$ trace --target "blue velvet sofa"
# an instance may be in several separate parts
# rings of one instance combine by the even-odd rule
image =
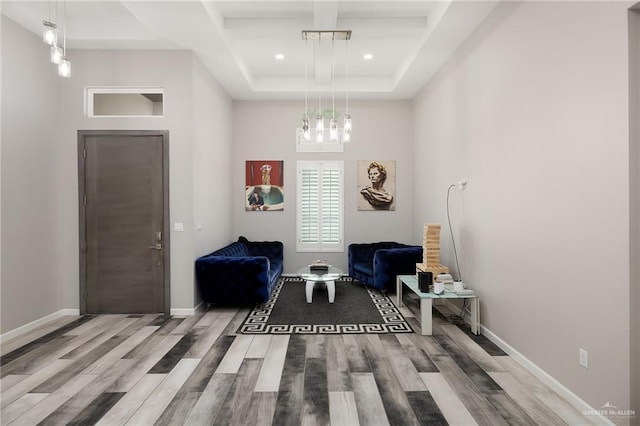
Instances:
[[[421,246],[414,246],[393,242],[376,242],[374,243],[362,243],[350,244],[348,248],[348,267],[350,276],[368,285],[383,291],[391,290],[395,291],[396,281],[396,275],[406,274],[411,275],[416,273],[416,263],[422,262],[423,251]]]
[[[234,242],[227,246],[197,259],[195,265],[196,281],[203,300],[209,304],[232,305],[242,305],[251,306],[266,302],[269,298],[275,285],[283,271],[283,242],[272,241],[262,242],[251,242],[241,237],[240,241]]]

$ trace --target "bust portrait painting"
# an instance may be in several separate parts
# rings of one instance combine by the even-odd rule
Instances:
[[[358,187],[359,191],[358,204],[358,210],[395,210],[395,161],[368,161],[358,160]]]

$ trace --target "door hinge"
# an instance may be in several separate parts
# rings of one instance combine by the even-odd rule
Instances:
[[[87,204],[87,199],[85,194],[83,197],[83,205],[86,206]]]
[[[83,158],[87,159],[86,158],[86,149],[83,149]]]

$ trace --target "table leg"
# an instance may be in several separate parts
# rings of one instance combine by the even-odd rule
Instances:
[[[333,280],[328,280],[330,281],[326,281],[326,285],[328,294],[328,302],[330,303],[334,303],[335,297],[335,281]]]
[[[433,304],[431,298],[421,298],[420,304],[421,322],[421,327],[422,335],[432,335],[432,308]]]
[[[402,301],[402,284],[403,284],[400,278],[397,275],[396,280],[396,288],[397,302],[397,306],[399,307],[403,306]]]
[[[306,283],[306,289],[305,287],[306,293],[306,299],[307,303],[312,303],[313,292],[315,285],[316,282],[311,280],[307,280]]]
[[[471,332],[479,336],[480,332],[480,323],[479,312],[480,308],[479,303],[479,299],[480,298],[476,297],[471,300],[470,313],[471,327]]]

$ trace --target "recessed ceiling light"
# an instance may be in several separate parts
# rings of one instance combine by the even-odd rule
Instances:
[[[373,57],[373,55],[369,53],[366,54],[364,54],[363,57],[365,60],[371,60]]]
[[[283,60],[285,56],[283,54],[279,53],[275,55],[275,59],[279,60]]]

